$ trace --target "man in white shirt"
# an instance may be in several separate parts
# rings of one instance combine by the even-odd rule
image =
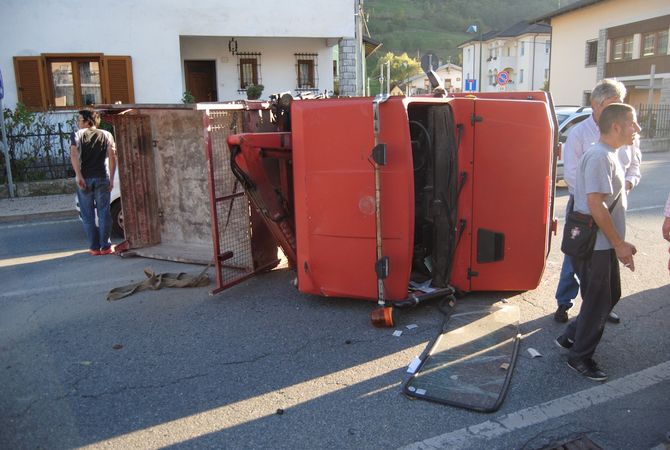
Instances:
[[[590,146],[599,141],[600,137],[598,122],[601,113],[609,104],[622,102],[626,95],[626,88],[622,83],[611,79],[604,79],[596,85],[591,95],[592,116],[573,127],[563,148],[564,178],[570,193],[566,214],[572,208],[578,168],[582,156]],[[579,284],[571,264],[569,256],[564,258],[556,294],[558,307],[554,315],[555,321],[563,323],[569,321],[567,312],[572,306],[572,302],[579,292]],[[631,145],[622,146],[616,153],[625,173],[625,188],[627,193],[640,182],[641,175],[640,171],[641,155],[639,147],[639,138]],[[620,320],[616,313],[610,312],[608,321],[619,324]]]

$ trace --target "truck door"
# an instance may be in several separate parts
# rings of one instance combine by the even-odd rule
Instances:
[[[292,125],[295,218],[297,249],[297,265],[298,289],[303,292],[327,296],[375,299],[377,295],[376,272],[375,177],[370,155],[375,144],[374,133],[373,100],[368,98],[330,100],[326,102],[305,100],[293,102],[291,111]],[[407,295],[407,286],[411,267],[414,208],[412,163],[407,114],[400,98],[393,98],[380,105],[381,126],[380,141],[387,145],[387,162],[381,173],[382,253],[390,259],[389,277],[385,280],[386,298],[390,300],[404,299]]]
[[[548,104],[542,101],[528,100],[476,99],[475,103],[473,164],[471,244],[471,266],[468,272],[472,290],[527,290],[536,288],[542,276],[549,243],[550,205],[552,183],[553,141],[553,129]]]

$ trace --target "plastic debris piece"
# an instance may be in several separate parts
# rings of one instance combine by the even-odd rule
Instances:
[[[84,366],[88,366],[92,365],[92,361],[80,361],[79,364]]]
[[[402,334],[403,333],[402,330],[396,330],[393,332],[393,336],[398,337],[400,337]]]
[[[407,326],[405,327],[409,330],[413,329],[418,327],[418,325],[414,324],[405,325]]]
[[[506,371],[507,370],[509,369],[510,365],[509,363],[502,363],[500,366],[501,369]]]
[[[421,363],[421,359],[419,357],[415,357],[409,364],[406,372],[411,374],[415,373]]]
[[[118,350],[123,348],[123,344],[117,343],[118,344],[115,344],[111,347],[115,350]]]
[[[528,350],[527,350],[533,359],[534,358],[540,357],[542,356],[538,351],[533,348],[528,348]]]

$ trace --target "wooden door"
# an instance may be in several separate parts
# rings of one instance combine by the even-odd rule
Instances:
[[[194,97],[196,102],[213,102],[218,100],[216,77],[215,61],[185,61],[185,68],[186,90],[190,92]]]

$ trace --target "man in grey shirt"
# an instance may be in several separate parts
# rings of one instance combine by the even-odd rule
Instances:
[[[600,140],[582,156],[577,177],[574,196],[574,210],[591,215],[599,228],[594,250],[590,256],[584,259],[572,258],[571,262],[580,280],[580,288],[583,301],[578,317],[569,324],[564,333],[555,340],[558,345],[569,350],[568,366],[591,380],[605,381],[608,377],[598,366],[592,357],[601,338],[608,315],[621,296],[620,274],[618,260],[633,271],[634,267],[633,255],[637,252],[633,245],[625,241],[625,212],[627,205],[624,171],[615,151],[623,145],[631,145],[640,130],[634,109],[627,104],[615,103],[604,108],[599,120]],[[610,214],[609,208],[616,202]]]

